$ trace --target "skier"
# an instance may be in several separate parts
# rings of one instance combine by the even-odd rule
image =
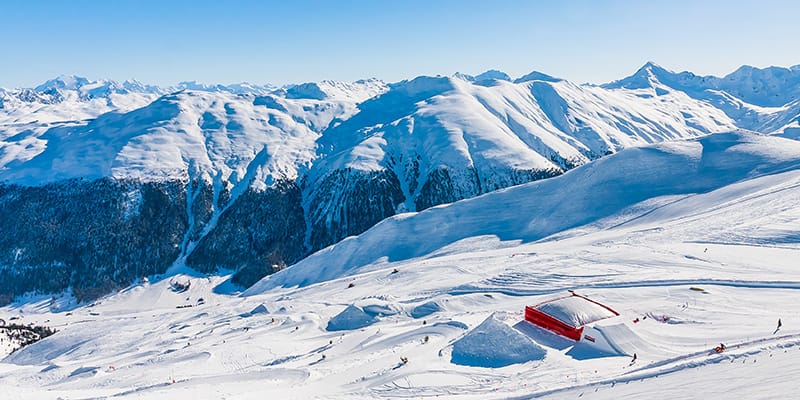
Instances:
[[[632,358],[631,364],[635,363],[637,359],[637,355],[635,352]]]
[[[780,317],[778,320],[777,326],[774,332],[773,333],[773,334],[777,333],[782,326],[782,323]]]

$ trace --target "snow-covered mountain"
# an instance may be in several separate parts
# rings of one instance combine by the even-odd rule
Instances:
[[[768,91],[792,82],[797,69],[736,72],[737,80],[673,73],[649,63],[631,77],[603,86],[579,85],[535,71],[515,80],[496,70],[473,76],[423,77],[391,84],[372,79],[349,83],[328,81],[275,88],[269,85],[205,85],[193,82],[163,89],[134,82],[95,81],[77,77],[59,77],[35,88],[0,91],[0,279],[0,292],[13,296],[32,290],[56,291],[67,287],[78,288],[80,298],[88,298],[147,274],[163,272],[171,265],[187,265],[205,273],[227,268],[238,271],[235,282],[247,285],[345,237],[360,234],[386,218],[406,211],[418,211],[515,185],[555,176],[621,149],[672,140],[682,140],[743,128],[793,137],[800,99],[775,108],[776,98],[793,99],[792,88],[775,97],[744,90],[751,84]],[[45,283],[36,280],[44,270],[53,272]]]
[[[741,132],[711,135],[688,141],[676,141],[629,149],[554,178],[523,185],[416,213],[400,215],[383,221],[359,236],[348,238],[308,257],[290,268],[263,280],[247,293],[257,293],[276,286],[301,286],[350,275],[374,263],[380,266],[387,262],[397,262],[436,254],[448,246],[463,240],[488,236],[504,242],[534,242],[556,234],[603,220],[650,199],[667,196],[678,199],[691,194],[706,193],[753,177],[800,170],[800,142],[774,137]],[[788,230],[774,235],[792,237],[797,234],[787,221]],[[728,235],[722,226],[719,231],[709,233],[712,237]],[[611,225],[623,222],[615,219]],[[742,237],[742,241],[755,240]]]
[[[602,86],[611,89],[622,88],[652,92],[656,95],[670,91],[679,90],[696,99],[705,101],[723,111],[736,122],[738,127],[766,133],[777,134],[795,138],[800,136],[798,121],[800,117],[800,65],[787,68],[779,67],[771,67],[760,69],[749,66],[743,66],[722,78],[711,76],[699,76],[687,71],[675,73],[653,63],[649,62],[631,76]]]
[[[184,268],[137,282],[125,290],[90,304],[77,304],[67,295],[28,296],[0,309],[0,318],[14,323],[53,326],[58,333],[11,354],[0,362],[0,387],[5,395],[20,399],[81,398],[347,398],[415,398],[438,397],[474,399],[538,398],[559,399],[719,398],[734,395],[744,398],[784,398],[796,392],[800,338],[795,308],[800,279],[796,261],[800,250],[800,143],[784,138],[737,131],[627,149],[550,179],[496,191],[472,199],[390,218],[359,236],[345,240],[260,282],[243,296],[233,296],[226,276],[202,275]],[[598,330],[612,346],[601,350],[585,339],[576,343],[524,321],[524,307],[568,294],[568,289],[607,305],[620,314]],[[722,353],[713,348],[725,343]]]
[[[64,101],[48,104],[37,102],[10,105],[3,110],[8,121],[0,135],[0,175],[3,181],[3,232],[16,232],[0,243],[4,247],[3,292],[17,292],[43,288],[35,277],[43,266],[66,270],[47,281],[45,290],[93,285],[107,289],[116,286],[115,280],[163,271],[177,259],[187,257],[196,250],[199,255],[189,259],[198,269],[212,271],[219,266],[234,268],[270,266],[263,257],[271,257],[272,263],[290,262],[307,253],[303,243],[305,228],[300,198],[292,195],[301,176],[315,158],[316,140],[334,118],[346,118],[356,111],[354,99],[381,88],[381,83],[373,80],[339,85],[320,85],[327,94],[324,100],[300,96],[289,99],[279,93],[262,95],[216,90],[182,90],[152,98],[137,108],[121,107],[111,101],[119,94],[111,93],[106,100],[77,96],[88,80],[75,79],[67,83],[49,83],[48,89],[63,94]],[[237,231],[235,240],[246,239],[238,256],[230,254],[231,241],[209,243],[201,241],[212,231],[212,237],[225,236],[225,226],[246,224],[258,233]],[[260,199],[247,214],[271,225],[271,220],[283,221],[272,229],[243,218],[222,218],[220,228],[215,230],[220,217],[232,206],[240,212],[254,195]],[[58,112],[82,113],[79,120],[62,119],[60,114],[45,121],[36,117]],[[115,233],[106,240],[86,231],[88,221],[102,231]],[[43,224],[59,226],[46,239],[41,245]],[[94,117],[90,114],[101,100],[108,111]],[[78,262],[92,273],[69,274]],[[288,216],[296,209],[297,220],[273,213],[283,209]],[[152,95],[137,93],[124,97],[140,99]],[[272,231],[278,230],[281,240],[271,240]],[[154,241],[142,244],[140,236],[150,237]],[[30,225],[19,225],[19,221],[31,221]],[[57,213],[50,218],[49,209]]]
[[[648,62],[631,76],[602,86],[609,88],[619,88],[638,89],[649,88],[656,84],[660,83],[672,88],[679,89],[689,92],[699,92],[713,90],[722,91],[746,103],[762,107],[779,107],[796,100],[800,97],[800,65],[793,66],[788,68],[780,67],[769,67],[761,69],[746,65],[723,77],[707,76],[699,76],[687,71],[676,73],[668,70],[652,62]]]
[[[444,77],[420,77],[413,80],[392,85],[389,91],[360,104],[358,113],[346,120],[334,124],[318,139],[319,159],[309,173],[304,195],[310,221],[313,226],[309,239],[314,248],[340,240],[397,212],[419,210],[518,184],[556,175],[622,148],[671,139],[689,138],[735,128],[733,122],[717,109],[677,91],[655,99],[627,91],[616,91],[577,85],[564,81],[526,80],[518,84],[500,80],[478,83]],[[364,223],[358,221],[366,212],[373,216]]]

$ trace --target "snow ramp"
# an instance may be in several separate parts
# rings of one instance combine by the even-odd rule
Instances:
[[[652,354],[656,349],[638,336],[630,327],[623,323],[616,324],[589,326],[585,327],[582,338],[575,348],[585,351],[589,351],[593,350],[608,355],[631,356],[634,354]]]

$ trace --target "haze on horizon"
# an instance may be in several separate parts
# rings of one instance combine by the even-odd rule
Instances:
[[[595,1],[541,1],[507,0],[489,4],[472,0],[406,1],[400,2],[299,0],[291,2],[244,1],[228,2],[178,0],[101,2],[84,0],[69,1],[6,2],[0,8],[0,50],[5,62],[0,63],[0,87],[31,87],[60,74],[74,74],[96,79],[136,79],[145,83],[168,85],[190,80],[223,84],[241,82],[283,84],[331,79],[349,81],[373,77],[392,82],[423,75],[476,74],[489,69],[500,69],[515,78],[535,70],[579,82],[603,83],[627,76],[649,60],[676,71],[688,70],[697,74],[722,76],[745,64],[759,67],[800,65],[800,58],[790,50],[800,33],[795,17],[800,6],[795,2],[779,0],[756,2],[733,0],[646,2],[625,0]]]

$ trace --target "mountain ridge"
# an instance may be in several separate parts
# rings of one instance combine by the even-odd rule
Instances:
[[[603,86],[579,85],[535,71],[515,80],[495,69],[476,76],[424,77],[388,84],[374,78],[348,83],[325,81],[278,88],[244,84],[234,87],[191,83],[171,93],[156,93],[147,85],[128,82],[124,85],[75,77],[59,77],[35,89],[0,92],[0,188],[0,214],[14,215],[15,199],[26,198],[67,217],[42,219],[32,208],[25,215],[34,227],[74,232],[77,242],[68,234],[53,240],[71,256],[37,254],[35,230],[0,243],[0,272],[10,273],[25,268],[82,268],[99,274],[99,288],[84,288],[88,294],[127,284],[139,268],[130,253],[122,276],[107,269],[124,249],[116,241],[101,241],[89,249],[78,242],[92,240],[72,222],[75,209],[46,201],[48,196],[71,205],[100,187],[105,198],[92,199],[107,208],[90,223],[126,237],[142,231],[169,232],[163,243],[151,243],[139,250],[152,273],[183,263],[207,274],[221,268],[234,270],[236,282],[246,286],[348,236],[360,234],[387,217],[473,197],[507,187],[552,177],[623,149],[666,141],[683,140],[744,128],[788,137],[799,136],[800,99],[781,107],[760,107],[712,86],[718,81],[686,72],[675,74],[650,62],[630,77]],[[173,210],[169,217],[174,230],[159,221],[127,223],[131,216],[159,205]],[[776,75],[745,70],[740,75],[767,82]],[[93,284],[61,277],[60,284],[48,284],[47,288]],[[19,294],[40,287],[28,278],[30,285],[22,289],[0,288],[0,292]],[[72,186],[66,193],[49,193]]]

